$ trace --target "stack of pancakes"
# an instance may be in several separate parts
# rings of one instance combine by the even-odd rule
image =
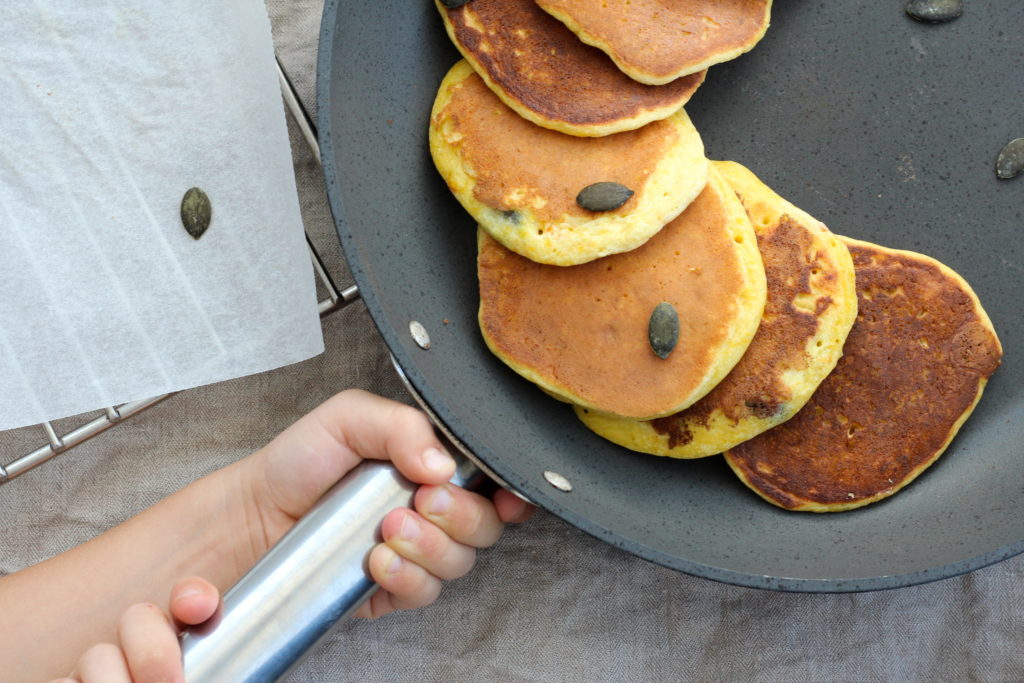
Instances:
[[[596,433],[631,450],[685,459],[721,454],[741,480],[766,500],[789,510],[847,510],[887,497],[911,481],[940,455],[973,408],[1001,357],[1000,343],[974,292],[954,271],[928,257],[844,238],[778,195],[738,163],[709,161],[683,106],[704,80],[707,67],[752,49],[767,29],[771,0],[633,0],[629,3],[579,0],[437,0],[448,34],[465,58],[444,77],[431,115],[430,146],[435,163],[455,196],[478,222],[479,324],[493,354],[553,397],[572,404],[578,417]],[[669,347],[655,333],[655,311],[671,311]]]

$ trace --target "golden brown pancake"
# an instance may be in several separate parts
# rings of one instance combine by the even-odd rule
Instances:
[[[600,136],[638,128],[652,121],[667,117],[683,106],[704,80],[705,72],[700,71],[666,86],[650,86],[639,83],[622,73],[609,58],[598,49],[581,43],[569,29],[539,8],[533,0],[474,0],[457,9],[448,9],[437,3],[449,35],[456,46],[494,92],[512,109],[535,124],[576,136]]]
[[[638,247],[680,213],[706,185],[708,164],[700,137],[683,110],[639,129],[599,138],[579,138],[535,126],[507,108],[464,60],[454,66],[442,83],[433,109],[429,133],[430,147],[435,164],[456,197],[481,226],[506,247],[534,261],[556,265],[575,265]],[[619,209],[594,213],[579,207],[575,198],[586,186],[601,182],[617,182],[635,192]]]
[[[842,348],[856,317],[857,305],[853,263],[845,245],[821,223],[776,194],[748,170],[735,162],[712,162],[740,198],[754,227],[767,278],[767,303],[756,335],[734,370],[705,397],[680,413],[650,421],[639,421],[599,414],[577,407],[578,418],[599,435],[631,450],[679,458],[697,458],[717,454],[788,420],[800,410],[842,355]]]
[[[1002,349],[989,319],[969,285],[951,269],[926,256],[845,238],[856,268],[859,312],[840,361],[803,409],[789,421],[725,453],[728,464],[745,483],[766,500],[786,509],[821,512],[853,509],[892,495],[913,480],[939,457],[974,408],[989,377],[1000,364]]]
[[[628,2],[601,0],[535,0],[539,6],[566,24],[584,42],[605,51],[622,71],[641,83],[656,85],[669,83],[718,63],[732,59],[752,49],[763,36],[769,25],[771,0],[632,0]]]
[[[639,249],[578,266],[562,268],[537,264],[502,247],[481,230],[479,236],[480,326],[490,350],[517,372],[558,398],[596,410],[640,419],[674,413],[705,395],[739,360],[756,331],[765,303],[765,278],[752,227],[735,194],[714,171],[705,189],[684,213]],[[665,361],[656,356],[649,343],[648,324],[653,309],[663,301],[675,307],[680,320],[679,343]]]

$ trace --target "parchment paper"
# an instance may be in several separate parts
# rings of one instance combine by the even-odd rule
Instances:
[[[323,350],[313,276],[302,230],[282,101],[275,71],[269,21],[261,0],[76,2],[39,0],[0,4],[0,241],[0,430],[35,423],[123,402],[267,370],[307,358]],[[180,217],[181,196],[194,185],[208,193],[214,210],[211,226],[197,242],[183,229]]]

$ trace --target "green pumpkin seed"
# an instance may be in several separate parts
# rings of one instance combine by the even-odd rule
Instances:
[[[456,9],[470,2],[470,0],[440,0],[441,4],[450,9]]]
[[[184,195],[181,203],[180,212],[182,222],[185,229],[196,241],[203,235],[210,225],[212,214],[212,207],[208,197],[204,191],[196,187],[191,187]]]
[[[905,8],[906,13],[915,20],[925,23],[940,23],[950,21],[960,16],[963,12],[963,0],[909,0]]]
[[[1010,179],[1024,172],[1024,138],[1018,138],[1013,140],[1005,146],[998,156],[996,163],[996,170],[998,178],[1003,179]]]
[[[666,302],[661,302],[654,309],[649,320],[649,342],[652,349],[657,356],[662,359],[667,359],[677,345],[680,330],[678,314],[674,307]]]
[[[509,210],[500,211],[504,219],[514,224],[519,224],[521,220],[520,213],[516,210],[513,209]]]
[[[584,209],[595,212],[603,212],[615,210],[622,206],[634,194],[632,190],[618,183],[612,182],[598,182],[585,187],[576,197],[577,204]]]

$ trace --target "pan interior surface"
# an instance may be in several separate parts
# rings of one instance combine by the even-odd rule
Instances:
[[[317,84],[321,143],[329,197],[345,252],[375,322],[410,381],[448,428],[498,476],[541,505],[587,532],[639,556],[688,573],[747,586],[803,591],[852,591],[896,587],[952,576],[1024,551],[1024,457],[1024,372],[1015,349],[1024,334],[1019,308],[1024,180],[999,181],[994,174],[994,158],[1005,143],[1024,134],[1024,121],[1003,104],[1019,98],[1024,48],[1009,27],[1024,25],[1024,2],[1001,0],[971,6],[958,20],[942,25],[917,24],[900,7],[859,0],[843,5],[795,0],[775,4],[771,29],[756,49],[739,59],[713,68],[687,109],[704,139],[708,157],[742,162],[780,193],[840,234],[933,256],[959,272],[974,287],[1001,337],[1006,355],[971,419],[938,462],[903,492],[883,502],[851,512],[824,515],[800,514],[773,508],[745,488],[719,457],[684,462],[631,453],[593,435],[562,405],[514,374],[486,349],[477,326],[476,229],[433,168],[426,142],[429,111],[441,78],[457,59],[432,2],[328,0],[321,34]],[[414,319],[430,334],[430,350],[419,349],[408,331]],[[567,494],[546,483],[545,471],[558,472],[574,486]]]

